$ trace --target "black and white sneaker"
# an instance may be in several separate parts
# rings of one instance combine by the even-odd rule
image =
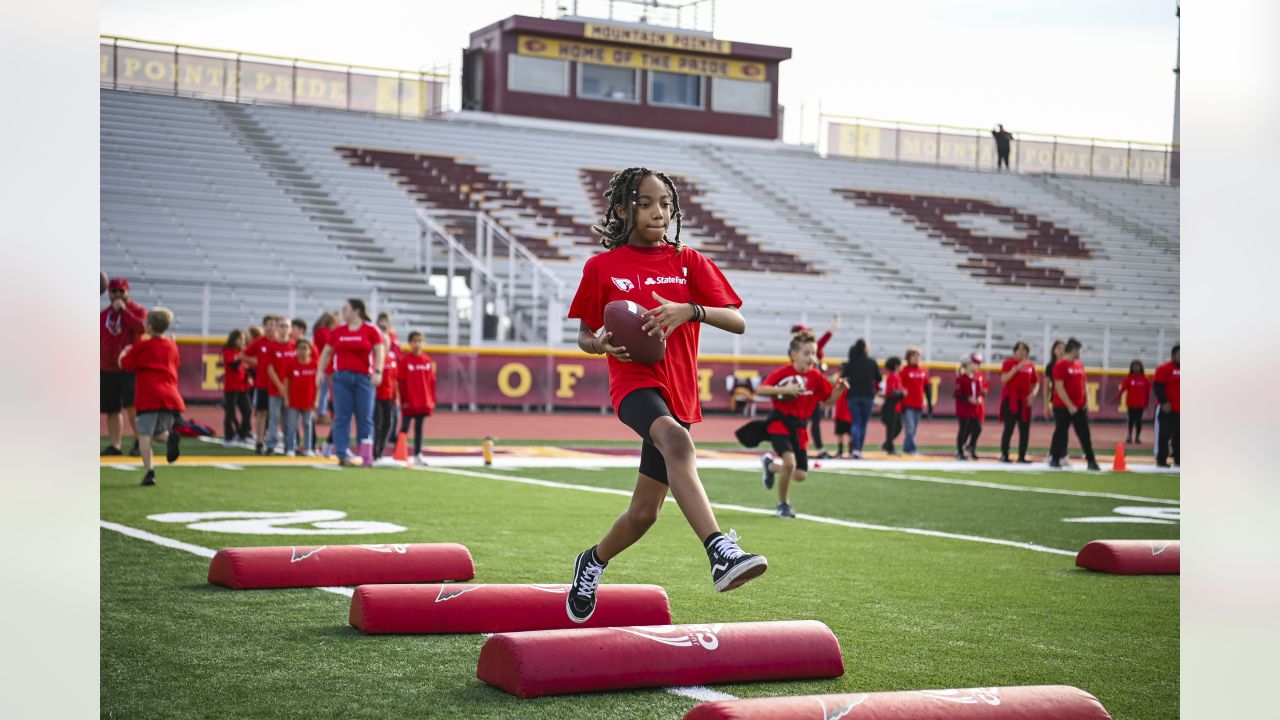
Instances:
[[[718,592],[728,592],[763,574],[767,569],[767,559],[763,556],[746,553],[739,548],[737,531],[731,529],[728,534],[717,533],[708,539],[706,547],[711,564],[713,584]]]
[[[1090,461],[1087,466],[1087,470],[1092,471],[1101,471],[1100,466],[1095,461]]]
[[[171,431],[168,436],[166,444],[166,461],[171,464],[176,461],[180,455],[180,435]]]
[[[1054,459],[1050,459],[1048,463],[1048,467],[1055,469],[1064,469],[1064,464],[1058,460]]]
[[[154,486],[156,483],[154,470],[148,470],[145,474],[141,482],[141,486]]]
[[[975,448],[970,448],[968,452],[969,459],[975,461],[980,460],[977,454]]]
[[[856,459],[860,460],[863,459],[863,454],[861,450],[853,450],[851,452],[850,459]]]
[[[967,459],[966,455],[962,452],[957,452],[955,459],[958,461],[966,461]]]
[[[817,458],[824,460],[832,458],[831,454],[825,450],[821,450]]]
[[[787,502],[783,502],[778,504],[775,514],[776,516],[784,518],[794,518],[796,517],[789,503]]]
[[[762,476],[762,484],[766,490],[770,490],[774,487],[775,473],[772,468],[772,457],[770,453],[763,453],[761,456],[761,462],[763,471]]]
[[[1000,455],[999,462],[1004,464],[1008,464],[1012,462],[1007,454]]]
[[[590,619],[596,607],[596,592],[603,572],[608,562],[600,562],[595,554],[595,546],[579,554],[574,562],[574,577],[567,596],[566,603],[567,615],[574,623],[583,623]]]

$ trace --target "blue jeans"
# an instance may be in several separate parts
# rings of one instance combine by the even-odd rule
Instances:
[[[265,433],[265,449],[273,452],[281,436],[281,423],[283,419],[284,405],[284,398],[280,396],[270,396],[268,402],[268,415]]]
[[[314,451],[314,434],[313,411],[302,409],[286,408],[284,426],[284,445],[286,454],[300,449],[304,452]],[[300,436],[301,440],[301,448],[297,448],[297,440]]]
[[[861,451],[866,437],[866,432],[874,401],[874,397],[846,395],[846,400],[851,416],[850,440],[851,451]]]
[[[903,424],[905,436],[903,446],[904,453],[915,453],[917,448],[915,438],[916,432],[923,410],[918,408],[904,408],[902,415]]]
[[[372,440],[374,432],[373,412],[374,408],[375,394],[370,375],[348,371],[338,371],[333,374],[333,384],[332,393],[335,410],[332,438],[336,454],[340,458],[348,456],[348,447],[350,439],[350,424],[354,415],[357,441]]]

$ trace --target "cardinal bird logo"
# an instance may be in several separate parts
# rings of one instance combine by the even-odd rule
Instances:
[[[308,547],[291,547],[291,563],[295,563],[300,562],[319,553],[328,546]]]
[[[722,628],[723,624],[711,625],[661,626],[621,627],[614,629],[648,639],[673,647],[688,647],[699,646],[709,651],[717,649],[719,645],[718,634]]]
[[[634,289],[635,286],[633,282],[628,279],[612,277],[612,281],[622,292],[629,292]]]

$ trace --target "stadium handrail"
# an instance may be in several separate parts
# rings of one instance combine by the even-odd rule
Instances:
[[[822,112],[819,118],[852,121],[858,121],[898,126],[903,125],[928,128],[970,131],[980,133],[989,133],[992,129],[973,126],[962,126],[939,123],[877,118]],[[1180,149],[1180,144],[1163,142],[1075,135],[1060,133],[1049,133],[1027,130],[1020,130],[1017,135],[1028,135],[1039,137],[1079,140],[1127,145],[1142,145],[1166,148]]]
[[[459,346],[424,344],[421,349],[428,353],[455,354],[471,354],[479,356],[534,356],[581,359],[589,356],[577,349],[525,346],[492,347],[463,345]],[[708,362],[763,364],[785,364],[791,361],[782,355],[758,355],[698,354],[698,360]],[[224,337],[179,336],[174,338],[179,345],[211,345],[220,346],[226,342]],[[956,370],[956,363],[941,361],[922,361],[922,365],[931,370]],[[1128,368],[1092,368],[1091,373],[1109,376],[1124,376],[1128,374]],[[984,363],[980,369],[989,372],[997,372],[1002,369],[1000,364]],[[830,360],[827,367],[833,368],[837,363]],[[1148,371],[1146,375],[1153,375],[1154,371]],[[1042,370],[1044,365],[1036,365]],[[402,344],[402,349],[409,347]]]
[[[141,44],[166,46],[183,49],[243,56],[282,61],[290,63],[302,63],[365,70],[402,75],[412,75],[448,79],[448,73],[432,70],[411,70],[350,63],[319,60],[213,47],[182,43],[144,39],[115,35],[100,34],[100,40],[119,41]]]

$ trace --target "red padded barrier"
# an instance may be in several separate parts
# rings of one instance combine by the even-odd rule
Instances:
[[[598,587],[596,611],[588,621],[580,625],[572,622],[566,612],[567,585],[441,584],[415,584],[411,585],[361,585],[353,594],[349,616],[350,624],[367,633],[489,633],[629,625],[657,625],[671,623],[668,598],[664,589],[655,585],[604,584]]]
[[[1115,574],[1180,574],[1180,542],[1176,540],[1098,540],[1088,543],[1078,554],[1076,560],[1077,566],[1101,572]]]
[[[482,647],[477,668],[478,679],[525,699],[544,695],[645,687],[749,681],[831,678],[843,675],[844,669],[839,642],[825,625],[816,621],[785,621],[673,626],[669,625],[523,632],[493,635]]]
[[[1093,695],[1072,686],[1016,686],[949,690],[936,690],[781,697],[704,703],[695,707],[684,716],[684,720],[829,720],[836,718],[855,720],[1109,720],[1111,716]]]
[[[294,546],[225,548],[218,551],[210,564],[208,582],[236,589],[336,586],[375,583],[412,583],[468,580],[474,578],[474,564],[467,548],[457,543],[438,544],[338,545],[311,547]]]

